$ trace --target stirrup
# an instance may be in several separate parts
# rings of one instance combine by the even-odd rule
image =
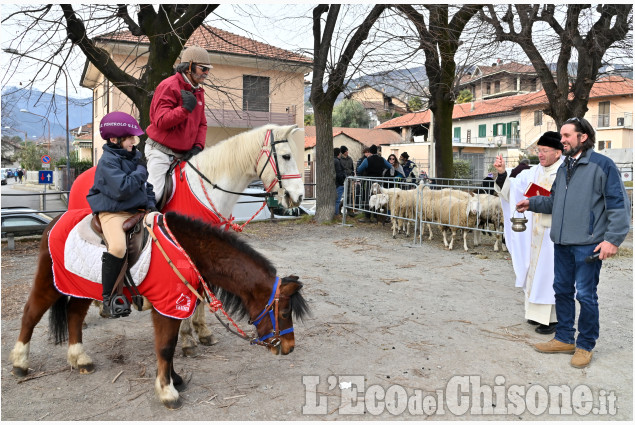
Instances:
[[[108,302],[104,302],[104,306],[109,313],[111,318],[127,317],[131,313],[131,309],[130,304],[126,297],[122,295],[114,295]]]

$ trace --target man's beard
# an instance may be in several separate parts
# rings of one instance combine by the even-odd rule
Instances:
[[[570,148],[570,150],[566,150],[563,152],[565,156],[569,156],[570,157],[574,156],[579,152],[582,150],[583,146],[582,144],[577,144],[579,145],[574,148]]]

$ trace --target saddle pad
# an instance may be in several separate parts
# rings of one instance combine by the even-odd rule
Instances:
[[[101,265],[102,254],[106,251],[106,247],[102,242],[100,237],[91,229],[90,224],[93,214],[89,214],[70,230],[64,249],[65,268],[70,272],[94,282],[102,283],[102,270]],[[143,248],[138,260],[131,268],[131,275],[135,284],[144,280],[148,272],[151,256],[151,240],[150,237]]]
[[[172,211],[192,217],[203,221],[214,226],[219,226],[223,224],[217,215],[205,204],[203,200],[198,198],[194,193],[191,187],[191,183],[188,178],[185,172],[185,168],[187,164],[180,163],[175,169],[172,176],[173,182],[173,188],[172,195],[168,200],[162,211],[164,213]]]
[[[194,313],[198,300],[174,272],[154,243],[151,243],[151,249],[149,269],[145,278],[142,282],[137,284],[138,291],[147,298],[158,312],[165,316],[177,319],[184,319],[189,317]],[[102,300],[102,288],[101,283],[80,276],[66,269],[65,248],[66,242],[73,228],[90,213],[90,209],[68,210],[58,220],[50,231],[48,237],[49,251],[53,265],[54,284],[58,291],[66,295],[75,297]],[[161,245],[169,257],[180,272],[197,291],[200,285],[196,273],[187,260],[156,224],[153,229]],[[124,287],[124,295],[131,299],[129,291]],[[101,262],[93,267],[101,269]],[[154,224],[159,215],[157,213]]]

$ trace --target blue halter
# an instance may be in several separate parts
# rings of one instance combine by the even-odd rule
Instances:
[[[256,327],[268,313],[270,319],[273,326],[273,331],[261,337],[253,339],[251,343],[252,345],[259,342],[263,342],[269,338],[273,337],[278,341],[274,341],[273,344],[275,346],[279,345],[280,342],[278,338],[280,336],[293,332],[293,326],[280,332],[278,329],[278,323],[276,315],[279,300],[280,282],[280,278],[276,276],[276,278],[269,301],[261,313],[252,321],[249,322]]]

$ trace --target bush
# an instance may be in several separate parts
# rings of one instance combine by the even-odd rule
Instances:
[[[472,173],[472,169],[471,162],[467,160],[459,159],[455,159],[453,163],[453,169],[454,173],[453,177],[456,179],[471,179]]]

